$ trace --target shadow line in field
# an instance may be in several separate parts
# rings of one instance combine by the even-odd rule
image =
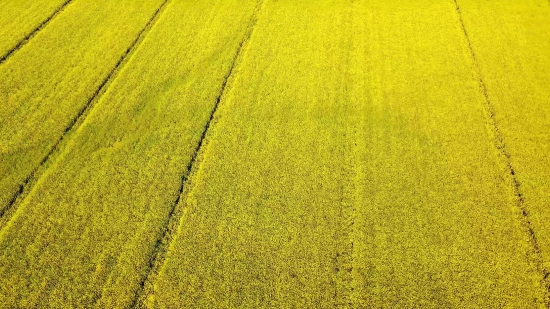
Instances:
[[[542,275],[541,281],[546,290],[546,307],[550,308],[550,282],[548,281],[550,274],[549,270],[544,267],[544,262],[540,247],[536,235],[529,217],[529,212],[525,205],[525,199],[522,193],[520,181],[518,179],[513,165],[511,161],[511,156],[506,147],[503,135],[498,126],[496,119],[496,113],[489,97],[487,88],[482,76],[476,55],[472,46],[471,40],[464,23],[458,0],[453,0],[455,5],[460,25],[466,40],[476,73],[478,77],[478,82],[484,97],[485,102],[484,106],[486,114],[488,115],[490,128],[493,134],[494,144],[498,151],[499,157],[506,167],[508,171],[507,178],[510,180],[515,197],[516,205],[519,209],[521,213],[521,222],[529,235],[529,239],[532,247],[537,269]]]
[[[252,15],[244,35],[232,59],[231,66],[224,77],[218,94],[215,100],[214,106],[204,127],[201,136],[185,169],[180,179],[180,185],[178,194],[164,223],[154,246],[153,251],[149,259],[148,269],[141,281],[130,308],[147,308],[145,301],[147,297],[153,290],[153,286],[155,277],[163,266],[169,245],[173,239],[174,233],[178,228],[182,210],[177,208],[182,198],[185,186],[193,172],[198,168],[196,164],[198,158],[206,141],[210,129],[221,101],[224,96],[227,92],[227,86],[230,81],[234,77],[233,73],[240,59],[253,32],[259,18],[259,14],[263,6],[264,0],[258,0],[254,11]]]
[[[0,229],[4,223],[10,220],[4,216],[11,216],[15,210],[17,202],[23,199],[24,193],[30,191],[28,187],[32,187],[33,180],[40,177],[39,172],[59,149],[62,143],[70,133],[82,123],[93,106],[105,92],[108,87],[118,74],[121,68],[123,67],[157,20],[161,12],[165,7],[169,0],[165,0],[157,9],[145,26],[141,30],[131,44],[121,56],[113,68],[94,92],[83,107],[79,110],[77,114],[68,124],[59,138],[40,162],[23,181],[8,203],[4,207],[0,209]]]
[[[49,16],[43,21],[20,41],[11,49],[4,55],[0,57],[0,65],[7,61],[11,56],[25,45],[39,32],[44,28],[70,4],[75,0],[67,0],[62,4]]]

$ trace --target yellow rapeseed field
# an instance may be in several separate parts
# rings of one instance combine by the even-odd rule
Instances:
[[[169,2],[162,16],[109,88],[50,165],[0,233],[0,308],[24,307],[79,308],[124,308],[132,305],[150,269],[148,261],[154,259],[157,247],[180,189],[180,183],[214,105],[223,83],[255,8],[255,1],[211,1],[193,3]],[[125,4],[127,12],[133,5]]]
[[[493,110],[493,122],[499,129],[505,156],[515,174],[515,179],[518,192],[522,197],[519,205],[526,213],[526,218],[530,223],[540,250],[541,271],[548,275],[550,271],[550,8],[547,1],[489,1],[485,6],[471,0],[461,0],[462,15],[476,56],[481,76],[486,86],[487,96]]]
[[[5,0],[0,7],[0,56],[7,55],[0,63],[0,308],[550,308],[550,3],[546,0],[317,0],[120,0],[26,1]]]
[[[117,62],[164,0],[127,0],[121,1],[99,0],[79,0],[72,4],[20,50],[7,59],[0,67],[0,119],[0,172],[3,176],[0,180],[0,212],[3,212],[29,176],[49,154],[59,140],[94,96],[98,88],[112,71]]]
[[[25,39],[30,36],[39,28],[49,21],[59,11],[66,6],[70,1],[66,0],[11,0],[0,2],[0,62],[3,62],[8,53],[17,47],[21,42],[26,43]]]
[[[533,250],[506,179],[506,170],[493,143],[472,58],[453,2],[433,1],[363,3],[278,1],[267,3],[238,75],[228,92],[191,183],[182,199],[183,216],[150,300],[151,307],[265,307],[273,308],[314,307],[377,307],[398,308],[423,307],[543,307],[546,292],[535,262],[525,257]]]

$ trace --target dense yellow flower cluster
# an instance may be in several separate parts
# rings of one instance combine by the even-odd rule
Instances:
[[[550,4],[545,0],[377,0],[92,0],[54,1],[6,0],[0,6],[0,57],[17,47],[0,65],[0,308],[545,308],[549,302],[550,233]]]

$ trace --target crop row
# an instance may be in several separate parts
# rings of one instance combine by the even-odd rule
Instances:
[[[316,2],[285,0],[128,1],[76,0],[0,66],[0,212],[24,183],[28,186],[0,225],[0,307],[292,308],[413,307],[546,307],[550,298],[546,276],[550,267],[549,154],[550,108],[547,103],[550,75],[549,5],[542,0],[520,2],[459,0],[378,1],[326,0]],[[50,16],[52,9],[30,7],[20,16]],[[29,184],[29,180],[45,158],[49,159]]]
[[[75,118],[89,102],[127,48],[131,46],[139,32],[163,1],[134,1],[132,5],[121,3],[117,4],[106,1],[79,0],[73,3],[48,24],[47,28],[37,34],[25,47],[14,54],[0,68],[0,80],[2,84],[0,95],[0,116],[3,120],[0,124],[0,174],[5,175],[0,181],[0,208],[3,212],[28,178],[52,150],[74,121]]]
[[[268,308],[405,307],[544,307],[546,294],[538,261],[528,258],[534,247],[525,228],[507,166],[495,144],[486,109],[487,103],[453,1],[395,1],[356,3],[336,1],[310,3],[268,0],[238,74],[222,103],[216,120],[200,157],[200,164],[180,201],[183,214],[151,296],[150,307],[264,307]],[[480,15],[476,28],[483,27]]]
[[[467,0],[458,0],[466,28],[480,68],[481,77],[486,85],[489,103],[494,114],[494,121],[501,134],[501,145],[514,174],[520,206],[524,212],[526,229],[532,229],[534,245],[539,247],[540,255],[532,258],[539,260],[541,270],[547,278],[544,283],[549,292],[550,254],[550,197],[550,103],[550,25],[548,21],[550,17],[550,7],[546,1],[534,0],[521,2],[507,1],[492,1],[481,8],[478,2]]]
[[[66,142],[0,233],[0,290],[2,307],[124,307],[130,305],[149,269],[149,261],[177,195],[180,181],[203,130],[254,9],[255,1],[204,1],[193,3],[175,1],[168,4],[155,25],[106,91]],[[160,2],[141,1],[115,4],[109,1],[77,1],[70,8],[87,33],[102,33],[89,47],[99,52],[103,43],[111,48],[116,44],[107,37],[122,37],[105,24],[111,16],[116,29],[127,29],[141,17],[146,22]],[[75,36],[57,39],[61,49],[41,45],[40,38],[61,33],[55,26],[71,27],[71,11],[67,10],[0,69],[7,71],[10,67],[22,69],[14,63],[32,50],[49,49],[61,53],[63,44],[74,45]],[[50,90],[51,101],[26,103],[25,117],[34,108],[43,106],[52,112],[46,117],[52,123],[58,109],[67,113],[66,104],[75,104],[75,87],[61,82],[57,91]],[[106,56],[97,54],[87,56],[90,51],[82,49],[83,53],[77,62],[82,69],[111,67],[103,62]],[[81,79],[90,78],[77,69],[64,74],[78,74]],[[79,2],[93,7],[77,12]],[[16,131],[31,134],[32,130],[20,128]],[[73,52],[79,51],[78,46],[73,46]],[[101,20],[103,24],[95,24],[94,20]],[[30,119],[20,119],[25,124]]]
[[[0,63],[4,61],[11,52],[20,46],[43,26],[51,20],[64,8],[72,1],[68,0],[41,0],[37,1],[29,0],[23,0],[19,1],[3,1],[0,5],[0,36],[2,39],[0,42]]]

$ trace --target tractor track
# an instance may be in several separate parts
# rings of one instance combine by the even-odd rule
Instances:
[[[224,78],[214,104],[213,108],[201,134],[201,136],[185,169],[180,179],[180,184],[177,197],[171,206],[170,211],[160,231],[160,234],[156,241],[148,263],[148,269],[141,281],[138,289],[136,292],[130,308],[147,308],[145,301],[147,297],[153,290],[153,286],[156,276],[162,267],[164,263],[169,246],[174,237],[174,232],[177,231],[182,212],[179,206],[186,185],[191,175],[197,170],[199,165],[195,164],[201,153],[214,120],[221,101],[228,90],[228,85],[231,79],[234,78],[233,74],[238,63],[253,32],[259,18],[259,14],[263,6],[264,0],[259,0],[257,3],[245,33],[232,59],[232,62]]]
[[[76,0],[67,0],[56,9],[53,14],[48,17],[29,33],[11,49],[4,55],[0,57],[0,65],[7,61],[10,57],[24,46],[36,35],[44,28],[70,4]]]
[[[81,125],[94,105],[105,92],[111,83],[115,80],[119,73],[133,53],[138,47],[155,23],[170,0],[165,0],[157,9],[147,23],[139,32],[134,40],[122,55],[85,104],[68,124],[61,135],[41,161],[22,182],[7,204],[7,205],[0,209],[0,229],[7,222],[16,209],[15,205],[24,198],[26,192],[30,192],[33,186],[34,181],[39,178],[43,169],[52,158],[59,150],[63,142],[69,134]]]
[[[532,248],[537,270],[542,274],[541,282],[546,290],[545,300],[547,308],[550,308],[550,285],[549,278],[550,274],[549,270],[544,267],[544,261],[538,240],[529,217],[529,212],[525,205],[525,199],[521,190],[521,185],[514,167],[511,161],[511,156],[506,147],[503,135],[498,126],[496,115],[493,105],[490,99],[486,85],[483,79],[476,55],[473,49],[471,41],[463,20],[461,10],[457,0],[453,0],[454,2],[460,25],[467,43],[471,58],[472,58],[481,91],[483,93],[485,104],[484,108],[489,120],[490,129],[492,132],[495,146],[498,151],[499,157],[506,167],[508,173],[506,176],[510,181],[515,198],[516,207],[521,211],[521,222],[529,236],[530,243]]]

